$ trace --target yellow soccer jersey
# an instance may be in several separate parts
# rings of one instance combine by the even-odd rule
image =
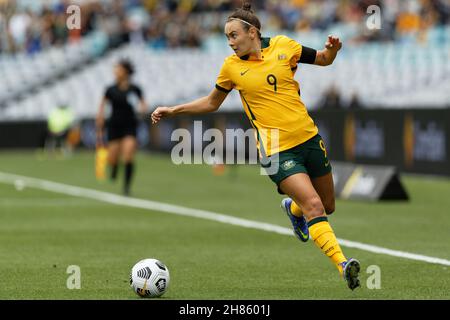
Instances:
[[[244,109],[253,126],[257,132],[259,141],[258,147],[262,153],[261,142],[267,156],[292,148],[308,140],[317,134],[318,130],[301,99],[299,85],[294,77],[303,47],[295,41],[285,36],[276,36],[275,38],[262,38],[262,60],[250,60],[246,57],[239,57],[235,54],[226,58],[216,82],[216,88],[228,92],[234,89],[239,91]],[[278,129],[278,144],[276,137],[273,129]]]

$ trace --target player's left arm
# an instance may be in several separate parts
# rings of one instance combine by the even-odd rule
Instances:
[[[139,110],[142,115],[146,115],[148,111],[147,104],[144,98],[141,98],[139,102]]]
[[[339,38],[331,35],[329,35],[325,44],[325,48],[316,52],[316,55],[314,63],[316,65],[323,66],[327,66],[332,64],[336,57],[338,52],[342,47],[342,43]]]
[[[143,116],[145,116],[146,115],[148,111],[147,104],[142,91],[140,87],[136,87],[135,89],[137,96],[138,94],[139,102],[138,109],[140,114]]]

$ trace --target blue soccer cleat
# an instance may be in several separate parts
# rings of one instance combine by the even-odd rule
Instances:
[[[348,287],[352,290],[353,290],[358,287],[360,287],[360,282],[358,278],[358,277],[360,270],[360,263],[357,259],[350,258],[350,259],[340,264],[342,266],[343,270],[343,276],[347,283]]]
[[[291,207],[292,199],[288,198],[284,198],[281,203],[281,207],[286,213],[290,219],[293,226],[295,236],[300,240],[303,242],[307,242],[309,238],[309,231],[308,226],[306,220],[303,216],[301,217],[297,217],[293,215],[291,211]]]

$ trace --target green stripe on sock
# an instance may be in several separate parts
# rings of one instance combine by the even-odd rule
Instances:
[[[328,221],[327,217],[321,216],[322,217],[318,217],[311,220],[307,223],[308,225],[308,227],[310,227],[315,224],[321,222],[325,221],[329,222]]]

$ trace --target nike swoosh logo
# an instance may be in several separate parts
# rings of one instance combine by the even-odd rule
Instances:
[[[297,229],[300,233],[303,239],[305,239],[309,238],[309,235],[304,234],[300,228],[297,228]]]
[[[326,164],[325,162],[325,167],[328,167],[329,166],[329,162],[328,160]]]
[[[245,71],[240,73],[241,75],[242,76],[246,74],[250,69],[248,69]]]
[[[325,246],[329,241],[329,239],[322,247],[321,245],[321,249],[323,249]]]

